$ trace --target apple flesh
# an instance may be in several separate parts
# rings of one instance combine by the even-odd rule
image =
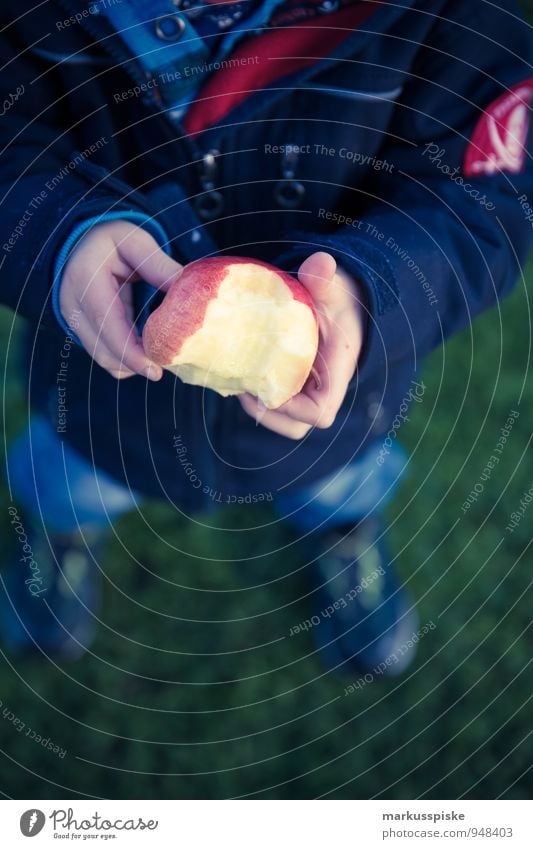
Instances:
[[[258,397],[270,410],[278,407],[300,391],[310,374],[318,349],[318,322],[312,301],[305,287],[291,276],[265,263],[239,257],[216,257],[196,261],[187,266],[170,286],[161,305],[150,315],[143,332],[143,345],[148,356],[155,362],[174,373],[184,382],[211,388],[223,396],[250,393]]]

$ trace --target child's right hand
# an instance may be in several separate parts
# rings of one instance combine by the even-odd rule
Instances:
[[[64,269],[60,293],[60,311],[66,323],[72,326],[72,316],[76,316],[76,333],[84,347],[97,363],[118,380],[138,374],[156,381],[162,378],[163,370],[146,356],[134,325],[133,301],[131,284],[141,279],[164,292],[183,267],[167,255],[147,231],[125,219],[102,223],[90,229],[75,247]]]

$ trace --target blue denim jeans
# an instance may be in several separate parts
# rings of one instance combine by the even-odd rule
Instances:
[[[31,419],[29,426],[12,445],[7,458],[7,468],[14,499],[24,510],[53,532],[69,532],[80,526],[103,530],[121,515],[134,509],[142,503],[143,496],[111,478],[108,474],[97,468],[60,438],[43,416],[36,416]],[[393,443],[384,459],[383,446],[380,441],[347,466],[303,489],[277,494],[274,503],[280,516],[304,531],[316,530],[354,523],[370,513],[382,510],[391,499],[407,466],[407,455],[398,443]]]

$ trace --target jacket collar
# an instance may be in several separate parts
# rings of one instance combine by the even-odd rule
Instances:
[[[362,0],[366,4],[377,7],[366,25],[347,34],[346,38],[327,55],[310,67],[291,73],[281,81],[284,88],[300,85],[317,74],[333,66],[340,60],[353,57],[363,50],[368,43],[388,31],[416,4],[419,0],[403,0],[401,5],[373,0]],[[180,128],[173,124],[162,104],[156,87],[146,87],[147,77],[143,67],[127,47],[120,36],[102,15],[89,15],[82,18],[79,24],[126,71],[137,85],[143,85],[146,90],[145,103],[160,112],[175,131]],[[79,0],[54,0],[69,14],[74,15],[84,7],[84,3]],[[272,99],[276,96],[275,91],[265,95]],[[235,112],[241,111],[238,106]]]

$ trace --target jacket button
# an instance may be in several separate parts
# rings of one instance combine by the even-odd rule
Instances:
[[[178,15],[168,15],[155,20],[155,33],[160,40],[171,42],[178,41],[181,37],[185,29],[185,21]]]

